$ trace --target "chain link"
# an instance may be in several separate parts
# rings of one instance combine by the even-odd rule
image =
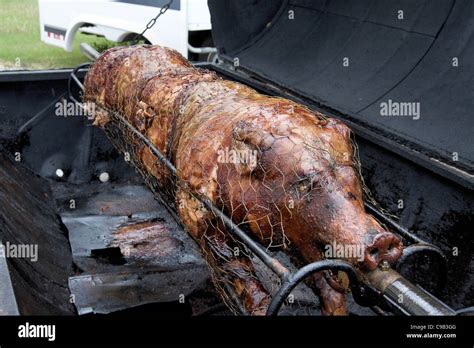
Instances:
[[[143,35],[147,32],[146,31],[152,28],[156,23],[156,22],[160,16],[164,14],[170,7],[174,0],[170,0],[169,2],[162,7],[156,17],[152,18],[148,23],[143,31],[139,34],[137,34],[131,42],[131,46],[137,44],[139,38],[144,36]]]

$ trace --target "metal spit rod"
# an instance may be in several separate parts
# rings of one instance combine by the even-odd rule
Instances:
[[[81,43],[79,47],[80,48],[80,52],[86,56],[89,59],[93,61],[97,60],[100,55],[100,53],[87,43]]]
[[[413,284],[397,272],[391,269],[385,269],[378,268],[366,274],[367,281],[382,293],[385,298],[405,314],[419,316],[427,315],[434,316],[438,315],[447,316],[456,315],[456,312],[438,299],[423,289]]]

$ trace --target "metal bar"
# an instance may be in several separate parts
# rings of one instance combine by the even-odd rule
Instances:
[[[376,314],[380,316],[389,316],[390,314],[385,311],[378,306],[376,305],[372,306],[369,308]]]
[[[403,313],[407,315],[456,315],[455,311],[431,294],[420,287],[416,286],[392,269],[386,270],[376,269],[366,274],[367,281],[382,293],[384,298]]]
[[[412,242],[418,243],[429,244],[429,243],[423,240],[412,233],[391,219],[386,216],[378,210],[371,204],[365,201],[364,204],[369,213],[376,216],[380,220],[394,229],[399,234]]]
[[[199,54],[216,53],[217,53],[217,48],[213,47],[195,47],[188,43],[188,50],[193,53]]]
[[[410,256],[416,253],[427,251],[432,253],[438,256],[443,262],[444,267],[446,267],[447,263],[447,259],[446,257],[439,248],[431,244],[423,244],[419,243],[421,244],[413,244],[403,249],[403,254],[398,261],[397,264],[401,264]]]
[[[457,314],[451,308],[432,295],[421,289],[405,279],[401,279],[388,286],[385,291],[384,297],[388,297],[397,307],[401,308],[410,315],[421,316],[449,316]]]
[[[64,97],[66,96],[67,92],[63,92],[60,96],[56,98],[49,104],[32,117],[19,128],[17,132],[17,135],[19,135],[30,129],[35,125],[41,120],[49,114],[45,113],[51,108],[60,100]]]
[[[88,44],[86,43],[81,43],[80,46],[80,50],[86,57],[92,61],[96,61],[100,55],[100,53]]]
[[[30,70],[8,71],[0,71],[0,83],[21,82],[46,81],[68,80],[73,69],[56,69],[54,70]],[[78,70],[79,76],[84,74],[84,70]]]
[[[223,222],[230,230],[230,232],[236,236],[256,255],[276,274],[282,279],[285,280],[290,276],[290,271],[284,266],[275,258],[271,256],[259,245],[252,239],[229,218],[219,209],[215,206],[207,199],[201,199],[201,202],[210,210],[223,221]]]
[[[82,90],[84,89],[83,85],[79,80],[75,74],[71,74],[71,78],[74,79],[74,80],[77,84]]]
[[[106,111],[112,114],[127,126],[127,127],[131,131],[146,144],[154,155],[158,157],[159,161],[162,162],[173,175],[177,175],[177,171],[173,164],[151,143],[149,139],[147,138],[132,125],[124,118],[116,112],[108,110]]]
[[[456,315],[465,315],[470,316],[474,315],[474,306],[469,307],[465,308],[456,311]]]
[[[88,67],[92,64],[90,63],[83,63],[72,70],[71,74],[69,75],[68,84],[68,97],[76,103],[82,106],[82,103],[77,100],[71,93],[72,89],[72,83],[73,81],[77,83],[78,87],[83,91],[84,91],[84,87],[76,75],[79,70],[83,68]]]
[[[276,316],[284,301],[293,289],[308,276],[313,273],[331,269],[332,270],[343,271],[347,274],[352,285],[359,282],[356,271],[353,265],[345,261],[337,260],[322,260],[307,265],[301,268],[297,271],[289,276],[287,280],[283,282],[283,283],[274,297],[273,295],[272,301],[267,311],[266,315],[271,316]]]
[[[436,288],[438,292],[443,288],[447,281],[448,263],[447,257],[442,253],[441,249],[431,244],[424,244],[421,243],[417,244],[413,244],[405,248],[404,249],[402,255],[395,265],[397,271],[409,257],[415,254],[424,252],[428,252],[433,254],[437,256],[441,261],[441,268],[439,272],[437,272],[438,276],[438,283]]]

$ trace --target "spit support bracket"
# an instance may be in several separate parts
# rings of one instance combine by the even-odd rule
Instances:
[[[274,273],[280,278],[281,285],[279,289],[273,296],[266,314],[273,316],[277,315],[283,304],[293,289],[310,275],[323,271],[342,271],[346,273],[349,279],[350,288],[355,289],[364,286],[365,277],[350,263],[342,260],[328,259],[314,262],[306,265],[296,271],[292,272],[262,246],[253,239],[207,198],[195,194],[187,190],[190,194],[202,203],[204,207],[210,211],[221,220],[231,234],[241,242],[255,255]],[[442,260],[447,260],[439,248],[423,241],[399,226],[379,211],[377,218],[381,218],[402,236],[415,243],[405,249],[411,254],[428,250],[438,255]],[[120,114],[110,110],[106,110],[115,118],[128,128],[139,140],[143,142],[158,159],[169,171],[176,178],[177,171],[174,165],[139,131]],[[84,87],[77,72],[83,72],[88,70],[92,63],[84,63],[73,69],[69,77],[67,94],[68,98],[84,109],[83,103],[74,94],[73,89],[78,90],[79,94],[83,93]],[[378,210],[366,203],[370,212]],[[373,310],[377,314],[381,314],[379,310]]]

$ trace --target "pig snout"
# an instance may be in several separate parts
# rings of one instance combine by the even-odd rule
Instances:
[[[399,237],[389,232],[377,232],[373,238],[372,242],[367,245],[365,249],[365,254],[364,259],[362,262],[364,267],[369,270],[373,270],[378,267],[381,262],[385,260],[390,264],[394,264],[398,260],[402,253],[403,245]]]

